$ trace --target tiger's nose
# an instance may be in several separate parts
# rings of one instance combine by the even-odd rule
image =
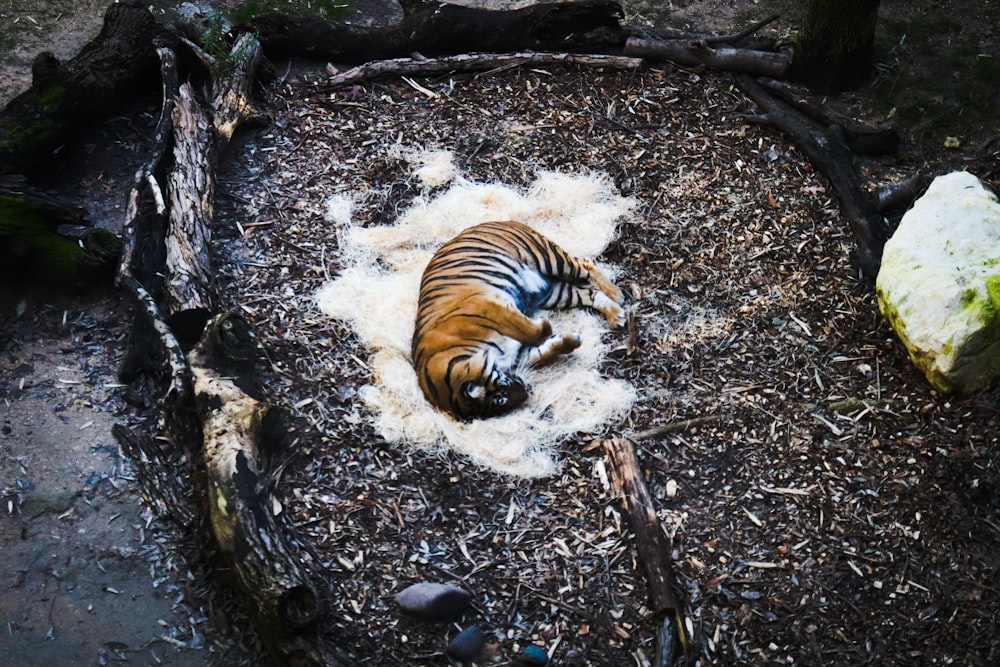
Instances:
[[[508,407],[512,409],[524,403],[528,397],[528,391],[524,384],[518,379],[512,379],[507,389],[508,395]]]

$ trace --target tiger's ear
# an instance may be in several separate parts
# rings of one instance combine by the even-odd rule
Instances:
[[[485,395],[485,389],[483,386],[472,381],[467,381],[463,383],[461,390],[463,394],[469,398],[475,400],[482,399]]]

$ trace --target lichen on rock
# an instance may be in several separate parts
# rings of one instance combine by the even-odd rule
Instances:
[[[886,244],[876,284],[876,291],[880,308],[907,349],[912,360],[937,390],[948,392],[971,393],[989,387],[1000,375],[1000,206],[995,195],[983,186],[979,179],[967,172],[954,172],[935,179],[926,193],[903,218],[895,234]]]

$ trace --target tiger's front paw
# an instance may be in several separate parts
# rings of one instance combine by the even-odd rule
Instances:
[[[539,338],[542,340],[549,338],[553,332],[552,327],[550,321],[546,318],[540,318],[540,320],[536,320],[540,329],[540,333]]]
[[[562,340],[562,353],[568,353],[580,347],[582,343],[582,336],[577,332],[563,333]]]

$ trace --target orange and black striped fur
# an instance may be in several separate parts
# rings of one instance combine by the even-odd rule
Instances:
[[[430,403],[462,420],[493,417],[509,412],[527,401],[528,392],[518,370],[541,367],[576,349],[581,343],[579,333],[554,334],[549,320],[535,315],[541,309],[588,307],[601,312],[613,327],[621,327],[625,321],[621,291],[588,259],[574,258],[542,235],[518,221],[487,222],[468,228],[439,249],[431,259],[422,277],[411,355],[421,389]]]

